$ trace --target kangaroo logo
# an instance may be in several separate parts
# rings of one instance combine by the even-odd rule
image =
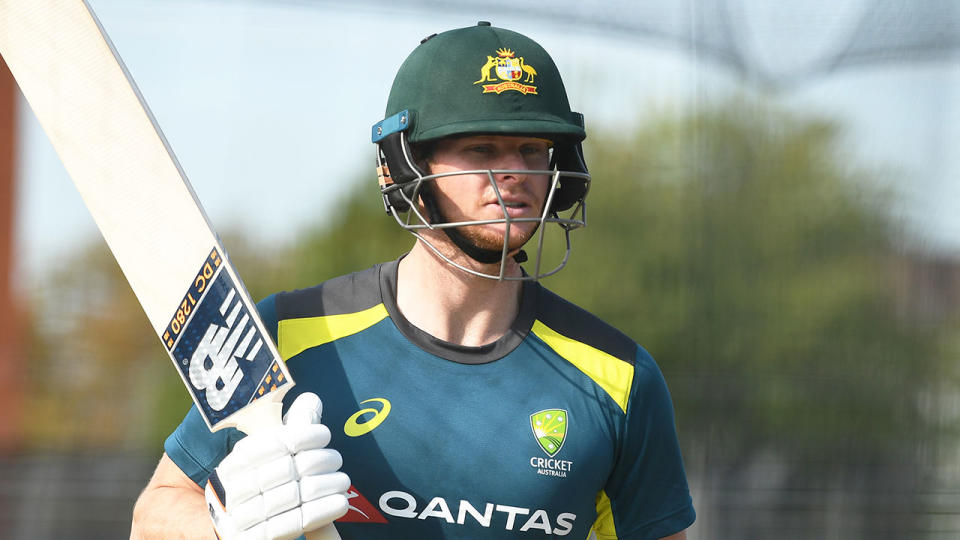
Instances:
[[[483,82],[495,82],[495,79],[492,77],[491,72],[497,65],[496,59],[492,56],[487,55],[487,61],[481,69],[481,76],[480,80],[474,82],[473,84],[477,84]]]
[[[530,94],[537,94],[537,86],[532,86],[538,73],[533,66],[526,64],[523,57],[517,57],[513,49],[501,48],[496,51],[497,56],[486,55],[486,61],[480,69],[480,79],[472,84],[491,83],[483,85],[483,93],[494,93],[498,94],[510,90],[517,91],[525,95]],[[517,82],[522,78],[523,82]]]

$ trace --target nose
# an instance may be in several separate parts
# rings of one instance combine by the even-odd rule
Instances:
[[[496,165],[497,169],[512,171],[522,171],[529,170],[530,168],[523,155],[519,149],[513,149],[502,153]],[[512,180],[519,181],[526,180],[528,175],[521,172],[507,172],[495,175],[499,182],[504,182]]]

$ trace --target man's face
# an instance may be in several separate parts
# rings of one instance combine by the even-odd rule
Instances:
[[[470,170],[545,170],[549,168],[551,141],[524,136],[479,135],[444,139],[438,142],[428,161],[431,175]],[[487,174],[468,174],[435,179],[434,193],[439,207],[448,222],[504,219],[504,211]],[[549,174],[497,173],[494,178],[510,218],[539,218],[543,210],[550,181]],[[460,232],[481,249],[502,251],[506,223],[460,227]],[[511,252],[523,246],[536,231],[537,222],[511,223],[509,245]]]

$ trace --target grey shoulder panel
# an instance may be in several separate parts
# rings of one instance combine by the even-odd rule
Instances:
[[[379,273],[381,265],[377,265],[368,269],[331,279],[313,287],[287,292],[277,293],[276,298],[276,311],[278,320],[345,314],[358,312],[376,306],[382,302],[379,284]]]
[[[585,344],[631,364],[635,362],[638,346],[634,340],[592,314],[562,298],[540,285],[538,294],[537,318],[544,324],[553,330],[569,338]]]

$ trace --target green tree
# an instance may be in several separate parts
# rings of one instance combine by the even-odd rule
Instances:
[[[946,372],[938,348],[944,327],[914,325],[896,304],[895,263],[905,255],[885,207],[887,199],[866,179],[876,172],[852,166],[841,152],[840,128],[829,121],[799,118],[758,104],[731,103],[684,117],[662,116],[647,121],[632,137],[597,136],[588,148],[594,183],[589,198],[591,223],[577,243],[573,263],[548,284],[614,323],[649,349],[662,367],[673,392],[688,467],[724,486],[743,485],[756,462],[772,463],[793,489],[826,489],[839,483],[858,484],[865,499],[887,493],[910,494],[919,476],[920,446],[933,441],[933,428],[916,404]],[[868,538],[896,538],[913,529],[910,512],[876,514]],[[769,537],[740,516],[719,517],[717,537]]]
[[[110,448],[118,451],[139,449],[161,437],[158,426],[173,427],[183,414],[184,393],[179,379],[132,291],[103,241],[96,239],[64,259],[46,278],[42,287],[32,292],[28,377],[27,407],[28,445],[40,449],[75,449]],[[182,389],[173,400],[179,405],[175,418],[169,406],[158,407],[158,402],[169,403],[165,393],[173,382]]]

